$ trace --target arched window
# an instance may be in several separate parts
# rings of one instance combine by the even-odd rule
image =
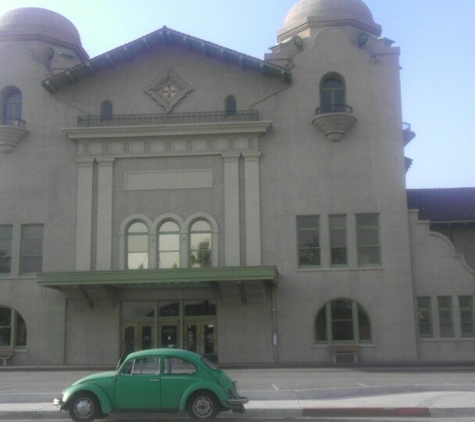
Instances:
[[[27,331],[25,322],[21,315],[12,308],[0,306],[0,348],[4,347],[13,348],[19,348],[26,347]]]
[[[113,107],[111,102],[107,100],[105,101],[103,101],[101,105],[101,110],[100,117],[101,115],[101,120],[111,120],[113,116]]]
[[[225,112],[227,116],[236,115],[237,111],[237,101],[235,96],[231,95],[230,95],[225,98]]]
[[[211,267],[212,261],[211,226],[206,220],[197,220],[191,225],[190,234],[190,267]]]
[[[178,224],[173,221],[167,221],[160,225],[158,232],[158,268],[180,268],[180,230]]]
[[[5,125],[22,126],[22,95],[20,91],[16,88],[12,88],[9,92],[5,97],[3,104],[3,124]]]
[[[149,243],[149,235],[148,228],[142,221],[135,221],[127,228],[126,245],[127,269],[148,269]]]
[[[330,343],[362,343],[371,341],[371,329],[369,317],[363,307],[355,301],[343,299],[338,299],[326,303],[317,314],[315,323],[316,341]]]
[[[339,112],[346,112],[346,92],[345,85],[343,81],[339,76],[335,75],[331,75],[323,79],[320,85],[320,108],[322,113]]]

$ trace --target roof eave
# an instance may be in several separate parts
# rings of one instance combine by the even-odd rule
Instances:
[[[285,82],[291,82],[291,71],[273,64],[210,42],[163,27],[163,28],[91,59],[42,81],[42,86],[52,94],[55,94],[58,89],[65,85],[76,82],[82,78],[116,66],[120,62],[129,61],[139,55],[147,52],[160,45],[177,45],[192,51],[197,51],[208,57],[216,58],[228,63],[232,63],[244,69],[260,71],[265,76],[281,78]]]

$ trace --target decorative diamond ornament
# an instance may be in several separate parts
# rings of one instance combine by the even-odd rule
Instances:
[[[147,93],[163,107],[164,107],[167,112],[170,112],[172,108],[188,94],[192,89],[170,69],[167,69],[167,71],[145,91]]]

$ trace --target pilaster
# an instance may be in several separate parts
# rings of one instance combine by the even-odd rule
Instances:
[[[246,225],[245,229],[246,249],[246,266],[261,266],[261,244],[260,205],[260,187],[259,162],[260,152],[247,152],[242,154],[244,158],[245,212],[245,217]]]
[[[97,246],[96,259],[97,270],[112,270],[112,212],[113,190],[113,158],[96,158],[98,165],[98,176],[97,221],[96,242]]]
[[[225,218],[225,266],[240,266],[240,224],[239,201],[239,163],[240,153],[223,153],[224,165],[224,196]]]
[[[77,160],[78,166],[77,208],[76,241],[76,271],[91,271],[92,232],[92,214],[93,192],[93,170],[94,158],[83,158]]]

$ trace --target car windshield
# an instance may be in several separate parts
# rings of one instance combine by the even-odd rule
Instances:
[[[201,358],[201,359],[204,364],[214,371],[219,369],[216,365],[204,357]]]

